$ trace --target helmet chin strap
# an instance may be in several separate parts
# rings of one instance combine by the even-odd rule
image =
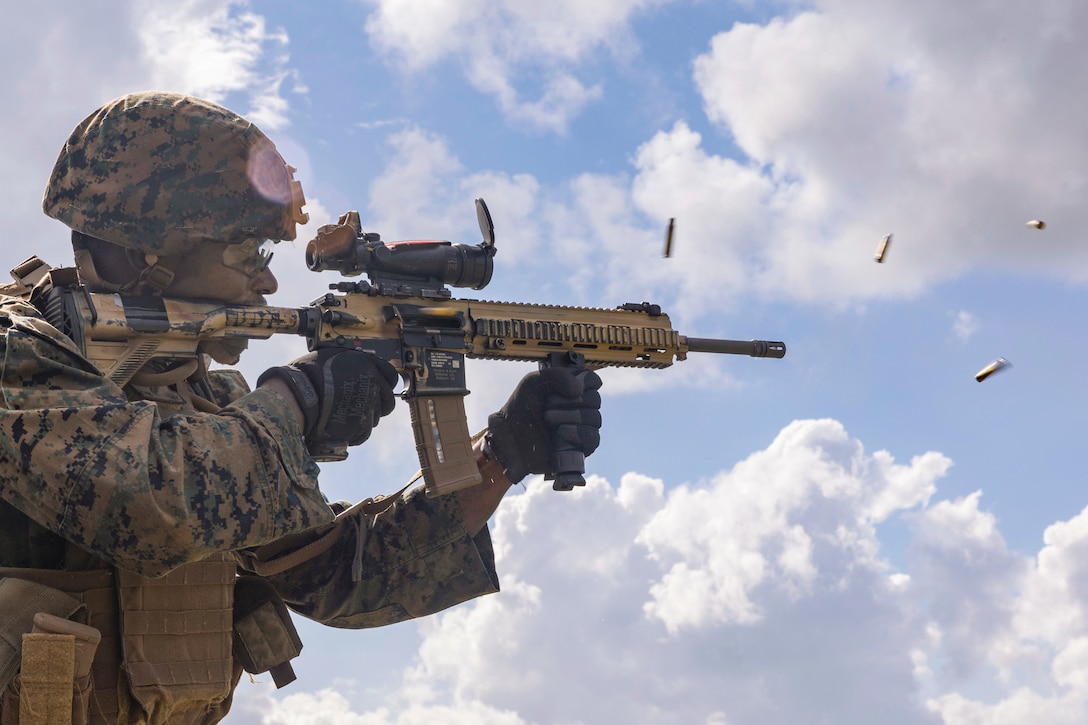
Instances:
[[[75,266],[78,270],[81,281],[93,290],[100,290],[110,292],[121,292],[123,285],[107,281],[99,274],[90,251],[84,248],[75,248],[74,253]]]
[[[176,257],[162,257],[152,254],[145,254],[143,259],[145,266],[136,277],[126,282],[110,282],[99,273],[90,250],[80,245],[75,245],[73,250],[75,265],[83,282],[95,290],[119,293],[128,293],[160,295],[172,284],[175,274],[171,268]]]

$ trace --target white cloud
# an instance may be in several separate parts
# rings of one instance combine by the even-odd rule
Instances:
[[[349,699],[330,687],[313,694],[289,695],[274,705],[258,722],[262,725],[433,725],[438,722],[444,725],[528,725],[514,712],[497,710],[479,702],[471,702],[449,706],[410,706],[394,715],[383,709],[372,713],[358,714],[351,712]]]
[[[591,475],[585,488],[560,496],[539,480],[504,501],[492,527],[504,591],[420,622],[422,640],[416,666],[406,673],[399,689],[383,700],[380,723],[396,723],[412,708],[477,708],[489,723],[514,713],[526,723],[752,723],[808,721],[814,714],[838,723],[867,723],[878,708],[892,724],[930,722],[918,698],[913,655],[926,641],[920,620],[908,599],[912,589],[907,575],[895,576],[880,556],[875,527],[890,517],[924,504],[949,462],[937,453],[919,455],[909,464],[895,464],[888,453],[870,454],[835,421],[817,420],[791,423],[768,447],[708,481],[666,490],[662,481],[627,473],[617,487]],[[875,505],[890,490],[895,504]]]
[[[944,676],[957,684],[975,675],[983,666],[992,661],[992,648],[1007,637],[1012,620],[1014,599],[1009,595],[1017,590],[1026,571],[1027,561],[1023,556],[1007,550],[993,515],[979,509],[980,490],[968,496],[952,501],[941,501],[915,517],[916,535],[912,543],[913,551],[912,569],[914,587],[928,602],[931,622],[939,630],[946,663]]]
[[[188,93],[216,102],[225,103],[229,94],[241,92],[248,98],[249,108],[237,110],[267,131],[287,125],[288,104],[281,94],[280,86],[290,73],[286,66],[288,36],[282,29],[271,31],[267,29],[264,17],[249,10],[249,0],[186,0],[168,4],[137,4],[134,9],[134,30],[140,42],[142,59],[147,69],[149,87]]]
[[[1038,640],[1060,648],[1074,633],[1088,632],[1088,509],[1069,520],[1056,523],[1046,529],[1043,536],[1044,546],[1035,559],[1036,574],[1017,613],[1017,629]]]
[[[565,187],[543,190],[526,174],[506,179],[521,195],[511,230],[523,236],[550,232],[542,218],[570,220],[553,235],[607,265],[608,289],[685,290],[679,315],[705,310],[711,295],[719,305],[742,293],[836,304],[870,297],[911,295],[974,264],[994,264],[1080,279],[1082,245],[1072,244],[1072,230],[1079,229],[1085,160],[1076,113],[1088,78],[1083,47],[1069,33],[1084,11],[1076,2],[1053,0],[1040,10],[1020,0],[1000,15],[964,4],[936,13],[915,4],[875,11],[856,0],[838,0],[760,25],[740,24],[717,35],[708,51],[696,60],[694,76],[709,116],[747,155],[739,160],[716,155],[690,125],[680,121],[648,140],[635,154],[634,179],[584,176]],[[246,98],[241,111],[273,130],[287,123],[287,32],[272,27],[243,0],[189,0],[168,8],[117,4],[90,17],[75,3],[68,11],[23,21],[44,31],[19,33],[4,53],[29,68],[20,86],[24,101],[51,116],[32,128],[8,129],[10,166],[42,181],[59,142],[78,119],[111,96],[152,85],[168,85],[217,99]],[[557,114],[540,122],[558,126],[594,95],[595,84],[577,71],[602,50],[621,60],[638,51],[630,23],[663,2],[564,3],[543,9],[515,3],[386,3],[373,0],[368,25],[373,43],[424,70],[453,57],[466,57],[483,91],[497,94],[511,113]],[[665,221],[677,217],[676,258],[655,265]],[[885,266],[871,263],[872,246],[888,230],[896,233],[896,252]],[[41,184],[20,184],[10,197],[34,219]],[[93,69],[68,57],[73,46],[107,64]],[[1022,225],[1031,216],[1049,220],[1043,235]],[[375,188],[374,204],[386,202],[391,177]],[[527,100],[522,75],[543,79]],[[450,228],[451,218],[435,218],[434,227]],[[622,240],[629,253],[608,256]]]
[[[708,52],[695,61],[695,76],[709,117],[736,141],[748,163],[736,165],[708,155],[683,124],[661,133],[641,150],[636,188],[673,189],[676,196],[700,198],[709,178],[720,184],[755,176],[749,189],[764,187],[758,199],[747,198],[740,223],[757,218],[761,228],[755,235],[737,231],[734,210],[690,209],[679,220],[693,235],[683,239],[698,260],[722,259],[702,276],[694,266],[690,271],[705,286],[734,260],[742,263],[727,280],[748,280],[742,289],[803,300],[835,303],[875,296],[907,296],[978,265],[1035,271],[1083,282],[1085,249],[1074,236],[1083,228],[1086,149],[1080,129],[1069,120],[1083,115],[1088,77],[1086,51],[1068,31],[1086,21],[1084,4],[1057,0],[1042,7],[1024,0],[1006,3],[999,14],[984,4],[875,6],[856,0],[813,2],[791,17],[774,19],[763,25],[739,24],[715,37]],[[889,230],[896,234],[894,254],[884,266],[871,263],[873,245]],[[1029,235],[1025,220],[1053,217],[1062,231],[1044,240]],[[706,166],[709,159],[720,167],[715,176],[683,173]],[[640,198],[641,207],[661,215],[665,204]],[[725,208],[735,196],[721,190],[717,197]],[[696,230],[718,228],[714,236]]]
[[[383,173],[371,184],[369,192],[369,205],[372,212],[366,222],[368,231],[377,231],[387,240],[410,238],[442,238],[439,231],[465,227],[464,222],[455,225],[451,217],[453,210],[453,198],[445,182],[463,172],[463,165],[449,149],[444,139],[417,128],[410,128],[393,134],[387,138],[390,154]],[[459,221],[474,218],[470,199],[461,212]]]
[[[875,710],[907,723],[924,720],[912,704],[924,697],[933,716],[951,723],[1083,722],[1087,718],[1088,512],[1051,526],[1035,556],[1010,551],[980,495],[930,503],[949,459],[930,451],[898,464],[888,451],[869,452],[833,421],[804,421],[787,428],[766,449],[708,479],[678,487],[631,473],[615,487],[592,476],[586,490],[564,497],[536,485],[506,501],[495,526],[505,592],[420,623],[423,641],[415,666],[380,710],[338,690],[292,694],[280,711],[345,723],[495,722],[663,722],[750,723],[826,712],[836,722],[869,722]],[[749,155],[739,160],[715,154],[689,124],[678,123],[649,139],[635,156],[634,177],[589,175],[549,189],[530,176],[468,171],[436,134],[414,129],[394,137],[394,162],[372,189],[375,227],[388,238],[437,233],[475,242],[471,198],[483,192],[496,216],[503,265],[562,253],[609,280],[602,296],[633,288],[684,295],[681,316],[693,316],[729,294],[753,293],[825,303],[910,293],[981,262],[1079,279],[1083,251],[1068,244],[1079,229],[1085,155],[1079,126],[1088,64],[1074,30],[1085,25],[1082,4],[1068,2],[885,6],[842,0],[763,26],[741,26],[720,35],[698,66],[708,113]],[[64,259],[66,235],[38,211],[41,189],[59,145],[77,121],[106,99],[162,81],[252,99],[254,113],[282,121],[284,33],[266,28],[244,3],[182,5],[193,16],[150,10],[141,36],[126,5],[26,6],[22,22],[47,32],[13,33],[0,56],[23,72],[14,108],[35,108],[35,123],[9,115],[0,134],[17,239],[55,239]],[[578,74],[578,63],[622,33],[604,20],[584,23],[586,35],[543,32],[540,42],[509,36],[548,60],[551,77],[570,77],[570,104],[540,123],[557,128],[591,98],[595,84]],[[521,76],[539,66],[501,47],[477,58],[478,82],[512,113],[529,111],[544,91],[525,90]],[[453,58],[445,40],[476,37],[447,17],[446,26],[383,25],[408,35],[393,39],[428,63]],[[910,573],[894,571],[882,559],[878,532],[912,510]],[[475,420],[497,407],[519,373],[512,366],[467,400]],[[554,292],[550,281],[522,278],[507,265],[493,286],[527,298]],[[408,450],[403,422],[383,423],[366,454]],[[675,257],[651,269],[669,216],[679,218]],[[162,25],[167,19],[221,40],[170,40]],[[874,265],[871,249],[890,230],[897,242],[888,264]],[[284,292],[309,290],[311,272],[284,282]],[[448,5],[434,3],[416,16],[436,20]],[[1049,221],[1043,234],[1022,226],[1032,216]],[[616,5],[596,4],[609,18],[628,18]],[[639,386],[640,376],[614,370],[622,385]],[[201,65],[203,53],[221,64],[216,73]],[[588,277],[573,277],[574,288],[590,288]],[[257,51],[272,68],[258,74]]]
[[[430,0],[366,0],[375,9],[366,22],[366,30],[371,44],[393,55],[408,72],[419,72],[452,58],[461,63],[466,78],[478,91],[493,96],[504,114],[511,120],[524,122],[541,129],[563,133],[569,121],[603,93],[600,84],[588,84],[578,78],[578,67],[603,51],[624,59],[638,51],[629,23],[634,16],[669,0],[612,0],[590,3],[574,0],[546,3],[528,3],[505,0],[464,0],[437,2]]]
[[[706,481],[675,487],[631,472],[616,487],[592,475],[586,488],[561,496],[538,480],[504,502],[492,526],[504,591],[419,622],[422,639],[414,664],[379,702],[354,696],[351,683],[315,693],[244,695],[240,709],[263,703],[268,725],[299,713],[338,712],[329,723],[400,725],[474,717],[480,723],[748,723],[822,721],[867,724],[878,711],[882,722],[962,725],[1084,722],[1088,713],[1088,509],[1045,530],[1043,547],[1034,558],[1007,549],[995,516],[981,508],[981,493],[929,502],[951,462],[939,453],[923,453],[900,465],[884,450],[870,454],[834,420],[806,420],[787,425],[769,446]],[[910,542],[907,571],[897,571],[882,557],[877,528],[896,518],[907,520]]]
[[[230,108],[271,129],[284,125],[288,105],[279,85],[292,74],[286,63],[286,36],[282,30],[269,30],[245,0],[195,0],[166,4],[117,2],[92,4],[69,1],[23,5],[0,51],[3,67],[11,69],[6,103],[13,112],[0,116],[0,152],[6,171],[1,187],[13,222],[7,232],[15,238],[35,240],[35,252],[55,265],[70,259],[67,229],[41,213],[41,198],[56,156],[72,129],[99,106],[125,93],[155,89],[191,93],[222,102],[231,94]],[[22,259],[11,259],[11,267]]]
[[[283,30],[267,28],[264,18],[252,11],[246,0],[193,0],[171,3],[114,2],[95,5],[70,0],[48,4],[29,4],[20,9],[18,28],[0,47],[4,68],[20,68],[16,76],[12,71],[9,107],[20,111],[0,116],[0,155],[7,171],[0,186],[9,205],[11,238],[34,240],[33,252],[56,266],[71,262],[68,228],[42,214],[40,201],[58,152],[73,128],[96,108],[125,93],[154,89],[190,93],[226,104],[261,125],[271,135],[289,161],[300,168],[300,177],[308,170],[306,152],[274,130],[285,125],[288,108],[281,81],[292,76],[286,57],[287,37]],[[318,199],[312,197],[308,206],[313,222],[299,231],[299,241],[278,246],[276,268],[281,280],[281,294],[272,300],[274,304],[302,304],[317,296],[313,291],[325,289],[302,262],[307,232],[330,220]],[[282,338],[258,344],[243,360],[254,372],[305,352],[301,338]],[[25,258],[11,256],[4,268],[9,268]]]
[[[668,571],[652,588],[646,612],[662,621],[670,632],[722,623],[755,623],[765,616],[755,594],[768,587],[778,588],[795,598],[807,594],[826,565],[843,556],[879,571],[875,525],[893,513],[925,503],[935,490],[935,480],[944,474],[951,462],[936,453],[915,458],[910,467],[895,464],[885,451],[867,457],[859,442],[850,440],[841,426],[833,421],[805,421],[786,427],[766,451],[756,453],[706,486],[692,490],[684,485],[670,493],[669,505],[655,515],[639,534],[639,540]],[[817,512],[820,531],[806,524],[807,518]]]
[[[944,664],[937,678],[943,693],[932,695],[927,705],[950,725],[981,723],[1004,725],[1033,722],[1080,723],[1088,716],[1088,678],[1086,666],[1088,627],[1085,608],[1088,601],[1088,567],[1084,564],[1088,545],[1088,509],[1068,520],[1055,523],[1044,532],[1044,547],[1032,558],[1007,550],[993,515],[979,510],[979,492],[955,501],[943,501],[917,517],[913,568],[918,591],[929,610],[933,627],[941,633],[934,653]]]
[[[611,308],[623,302],[658,301],[670,315],[674,329],[694,336],[699,329],[689,318],[705,312],[694,289],[686,288],[681,272],[660,274],[660,229],[651,233],[631,220],[634,213],[627,185],[622,178],[586,174],[559,188],[544,185],[531,175],[494,172],[469,173],[443,137],[413,126],[387,136],[384,167],[371,184],[365,207],[360,210],[365,231],[378,231],[384,240],[436,238],[474,245],[481,238],[472,200],[481,196],[487,201],[495,226],[497,252],[492,282],[482,291],[453,289],[456,297]],[[743,384],[731,375],[720,356],[694,354],[662,376],[660,371],[616,368],[602,371],[610,395],[675,387],[729,389]],[[465,399],[471,425],[484,426],[487,414],[499,408],[527,367],[473,360],[469,369],[469,385],[474,394]],[[275,269],[283,284],[279,300],[311,300],[317,295],[303,292],[319,288],[312,273],[305,271],[300,256],[305,242],[299,242],[277,257]],[[321,204],[310,207],[311,219],[333,219]],[[309,238],[318,222],[311,221],[309,231],[300,231],[300,240]]]
[[[966,342],[979,328],[979,324],[975,315],[969,312],[961,310],[954,315],[953,331],[960,340]]]
[[[1051,0],[1042,11],[1026,0],[1015,0],[1000,14],[973,2],[937,10],[916,3],[877,9],[858,0],[827,0],[759,25],[741,23],[715,36],[708,50],[694,61],[693,76],[709,119],[741,150],[737,159],[709,150],[718,144],[681,119],[653,136],[633,153],[633,177],[583,174],[564,186],[538,190],[531,223],[587,262],[581,267],[607,294],[629,289],[679,298],[672,312],[682,321],[745,296],[841,306],[875,298],[904,298],[983,266],[1085,281],[1088,250],[1075,236],[1088,224],[1082,203],[1088,154],[1076,124],[1088,84],[1088,52],[1067,33],[1087,11],[1071,0]],[[517,78],[521,68],[550,68],[546,78],[561,79],[612,36],[629,45],[621,28],[649,5],[606,5],[585,23],[570,14],[561,43],[557,17],[539,18],[500,3],[446,5],[421,13],[417,4],[375,3],[368,27],[373,42],[427,70],[441,60],[463,56],[479,90],[496,95],[512,116],[527,108]],[[885,265],[872,262],[874,246],[889,232],[896,234],[894,249]],[[667,263],[659,259],[667,219],[676,218],[674,253]],[[954,333],[967,338],[974,332],[973,319],[960,316]],[[1043,235],[1023,225],[1030,218],[1048,219]],[[565,118],[578,111],[560,104],[556,113]],[[593,83],[580,80],[570,88],[589,89]]]

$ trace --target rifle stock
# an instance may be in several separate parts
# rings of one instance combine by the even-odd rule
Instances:
[[[387,360],[402,375],[425,486],[431,496],[453,491],[481,482],[465,417],[466,358],[538,362],[542,365],[571,364],[576,371],[612,366],[664,369],[693,351],[781,358],[785,355],[784,343],[685,337],[673,329],[668,316],[652,303],[630,303],[611,309],[454,299],[443,283],[480,288],[490,280],[494,240],[486,205],[477,199],[477,212],[486,241],[474,248],[442,242],[381,243],[377,234],[363,234],[351,212],[337,225],[323,227],[307,249],[307,265],[316,271],[333,267],[348,276],[367,270],[371,283],[341,281],[307,307],[242,306],[90,292],[78,285],[53,288],[46,306],[47,319],[74,340],[88,359],[115,383],[122,387],[152,359],[197,360],[201,342],[223,338],[267,339],[275,333],[305,336],[309,350],[335,346],[365,351]],[[554,488],[565,490],[584,483],[582,458],[564,453],[553,464]],[[316,460],[331,461],[347,458],[345,443],[310,451]],[[454,269],[457,279],[437,277],[434,270]],[[335,235],[336,256],[320,245]],[[425,273],[405,273],[423,267]]]

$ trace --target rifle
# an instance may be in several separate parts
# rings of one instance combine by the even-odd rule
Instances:
[[[783,358],[786,346],[781,342],[724,340],[681,336],[658,305],[642,302],[607,309],[455,299],[446,285],[482,290],[491,279],[495,252],[494,226],[484,200],[475,201],[483,242],[474,246],[435,240],[382,242],[379,234],[363,232],[357,211],[348,212],[334,225],[323,225],[306,248],[306,266],[313,271],[337,270],[347,278],[366,273],[369,281],[342,281],[328,285],[331,291],[302,308],[203,303],[148,296],[94,293],[77,284],[55,286],[46,301],[46,319],[76,342],[87,358],[117,385],[124,386],[149,360],[160,359],[191,361],[200,358],[200,341],[235,337],[264,340],[277,333],[304,335],[310,350],[335,346],[365,351],[389,361],[402,377],[424,483],[430,496],[451,492],[481,482],[465,415],[466,375],[465,358],[535,361],[542,366],[569,366],[575,374],[607,366],[666,368],[692,351]],[[558,451],[551,460],[553,488],[564,491],[584,483],[584,457],[580,451]],[[338,461],[347,457],[346,443],[310,447],[316,461]]]

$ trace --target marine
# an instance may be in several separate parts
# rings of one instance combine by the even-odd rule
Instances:
[[[490,434],[474,447],[483,484],[432,498],[417,488],[354,503],[326,500],[310,449],[332,439],[360,446],[394,406],[396,375],[389,364],[364,352],[325,348],[263,372],[252,388],[235,369],[246,341],[202,342],[200,360],[149,363],[120,388],[93,365],[73,340],[49,322],[50,289],[75,281],[93,291],[259,305],[279,287],[269,266],[275,242],[295,239],[297,227],[308,222],[302,186],[269,137],[246,119],[217,104],[177,93],[143,91],[110,101],[78,124],[62,148],[45,191],[43,210],[70,228],[75,265],[54,269],[34,257],[13,269],[14,282],[0,292],[0,723],[218,723],[226,714],[243,671],[270,672],[280,687],[295,678],[289,662],[302,649],[289,612],[341,629],[376,627],[428,615],[500,589],[487,522],[512,484],[546,468],[557,439],[589,456],[600,445],[600,377],[556,368],[528,373],[489,421]]]

